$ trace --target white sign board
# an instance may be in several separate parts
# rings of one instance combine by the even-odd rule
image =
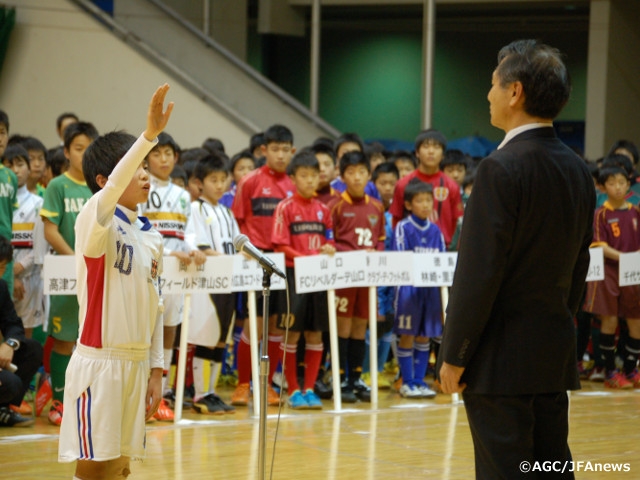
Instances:
[[[162,295],[189,293],[214,293],[219,294],[232,292],[233,257],[225,255],[219,256],[209,256],[204,264],[197,266],[193,263],[186,266],[179,261],[177,257],[167,256],[163,257],[163,271],[160,276],[160,288]]]
[[[76,282],[75,259],[75,255],[45,255],[43,266],[44,290],[44,294],[49,295],[76,295]]]
[[[619,265],[619,286],[627,286],[640,284],[640,252],[634,252],[632,253],[626,253],[620,254]]]
[[[263,273],[263,269],[257,261],[242,254],[233,255],[233,270],[232,291],[236,292],[251,291],[262,291]],[[282,253],[265,253],[264,255],[272,260],[282,272],[286,272],[284,254]],[[273,273],[270,278],[270,290],[284,290],[286,287],[285,280]]]
[[[316,255],[294,258],[296,293],[303,293],[346,288],[367,286],[366,280],[367,264],[367,252],[362,251],[336,253],[332,256],[326,255]]]
[[[380,252],[367,252],[367,267],[366,280],[367,286],[388,286],[413,285],[414,265],[413,267],[414,256],[413,252],[384,251]]]
[[[166,256],[163,260],[163,271],[160,277],[160,287],[163,294],[196,293],[232,293],[232,280],[234,261],[232,256],[226,256],[208,257],[206,262],[200,266],[193,264],[186,266],[182,265],[176,257]],[[77,295],[76,283],[75,256],[69,255],[45,255],[43,271],[44,279],[44,293],[50,295]]]
[[[457,258],[457,252],[442,252],[440,253],[415,253],[413,261],[414,267],[414,286],[419,287],[430,287],[451,286],[453,281]]]
[[[604,279],[604,257],[602,248],[598,247],[599,248],[590,248],[590,263],[589,268],[586,279],[587,282],[594,281],[599,281]]]

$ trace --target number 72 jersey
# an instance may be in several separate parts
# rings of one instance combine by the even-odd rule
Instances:
[[[369,249],[381,250],[384,248],[385,234],[384,208],[380,202],[366,195],[359,199],[353,199],[345,190],[336,202],[330,205],[333,224],[336,247],[338,251],[345,251]]]

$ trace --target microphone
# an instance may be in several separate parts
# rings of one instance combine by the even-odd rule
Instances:
[[[267,257],[249,241],[249,238],[243,234],[239,234],[234,238],[233,243],[234,246],[237,251],[246,253],[258,262],[262,268],[272,275],[274,273],[286,280],[286,275],[280,270],[272,260]]]

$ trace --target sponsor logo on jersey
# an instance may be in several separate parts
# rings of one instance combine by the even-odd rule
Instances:
[[[317,233],[324,234],[324,226],[322,223],[312,222],[302,222],[298,223],[291,223],[291,230],[293,234]]]
[[[323,213],[322,211],[318,211],[317,213],[317,217],[319,221],[322,221],[323,219]]]
[[[371,226],[374,227],[377,225],[378,221],[378,216],[376,215],[370,214],[372,215],[368,215],[368,219]]]

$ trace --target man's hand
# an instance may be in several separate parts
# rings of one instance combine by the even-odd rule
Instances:
[[[4,369],[8,369],[11,362],[12,362],[14,354],[14,350],[10,346],[3,342],[0,346],[0,368]]]
[[[336,251],[335,247],[333,245],[329,244],[325,244],[323,245],[322,245],[319,251],[321,254],[334,255]]]
[[[25,288],[23,283],[20,279],[16,278],[14,278],[14,286],[13,297],[15,301],[19,301],[23,299],[25,294]]]
[[[203,264],[206,262],[206,258],[207,256],[203,251],[199,250],[192,250],[189,254],[193,259],[194,263],[198,266]]]
[[[465,368],[443,362],[440,371],[440,377],[441,387],[444,393],[450,394],[455,393],[461,393],[466,388],[466,384],[460,384],[460,379],[465,369]]]
[[[143,136],[149,141],[154,141],[158,134],[163,131],[167,124],[174,106],[174,102],[170,102],[167,106],[166,110],[164,110],[164,102],[168,91],[170,87],[165,83],[156,90],[151,99],[147,116],[147,126]]]
[[[188,253],[180,251],[172,251],[169,256],[172,256],[177,257],[182,264],[186,265],[190,265],[192,261],[192,256]]]

